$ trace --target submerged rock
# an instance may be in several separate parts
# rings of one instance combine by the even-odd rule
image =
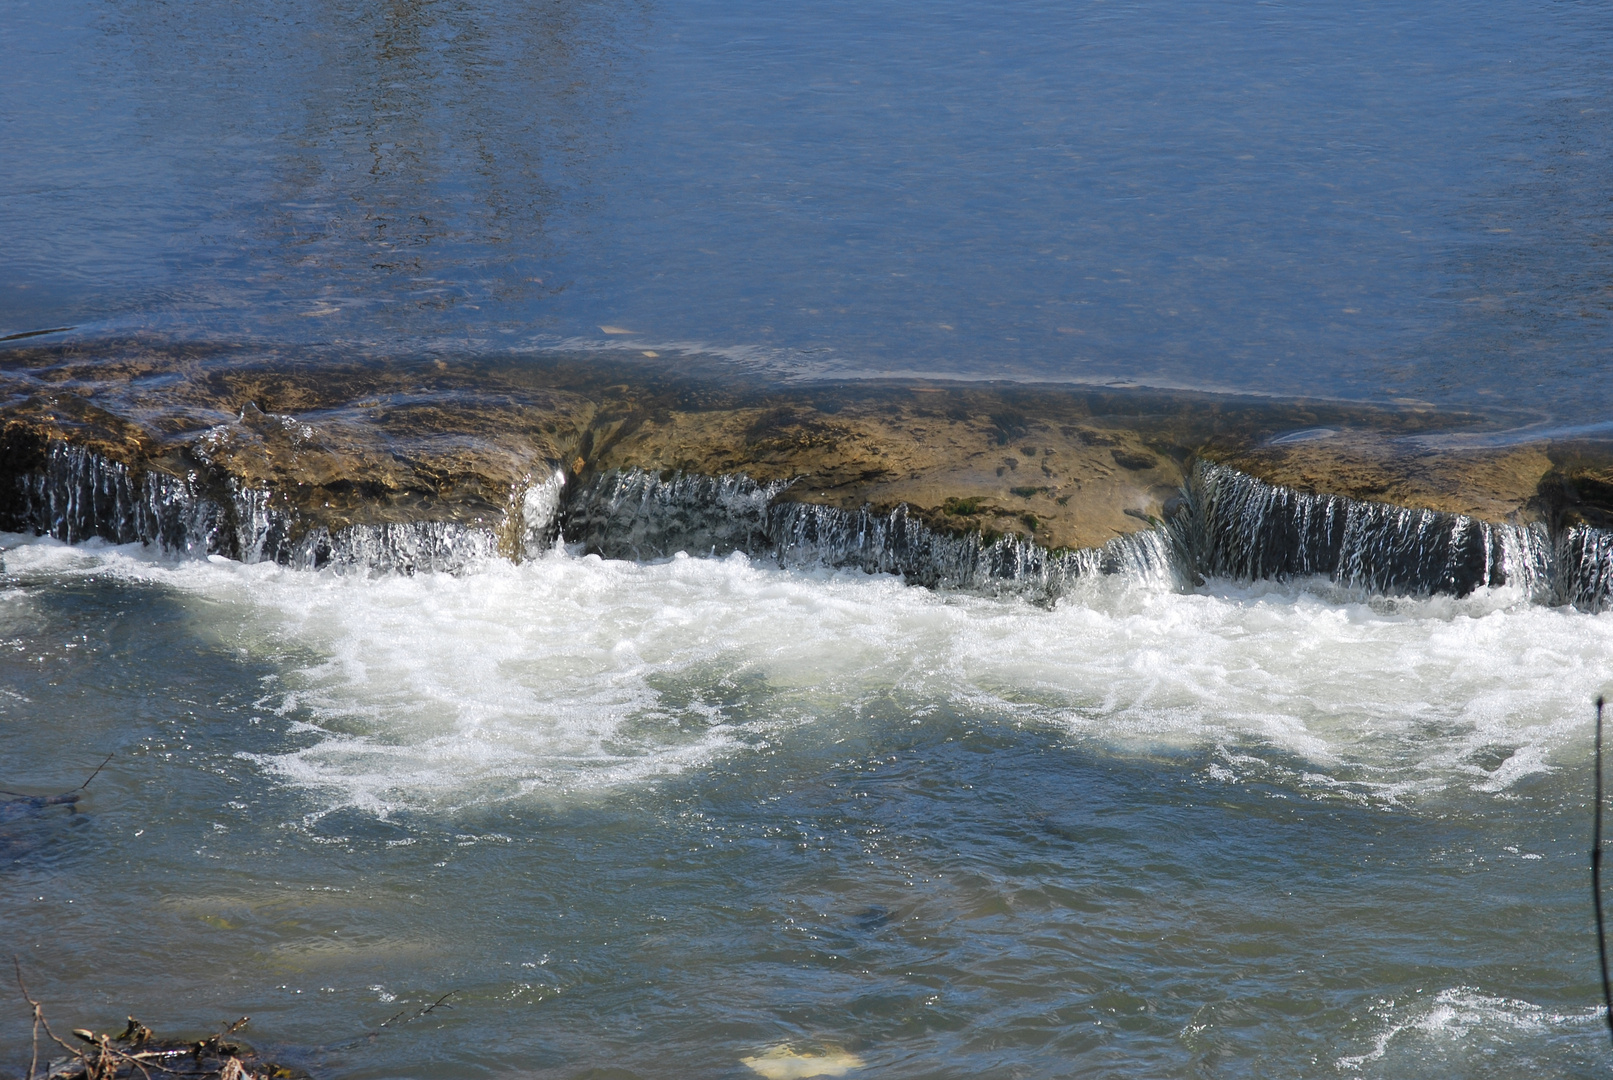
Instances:
[[[51,807],[62,806],[72,809],[82,796],[79,791],[61,795],[45,796],[16,796],[0,800],[0,865],[11,863],[37,850],[50,840],[55,831],[45,817]]]
[[[864,1067],[864,1061],[857,1055],[835,1048],[825,1048],[802,1051],[787,1045],[780,1045],[740,1059],[741,1063],[768,1080],[806,1080],[817,1077],[841,1077]]]
[[[0,795],[7,796],[0,800],[0,863],[11,862],[37,849],[47,841],[54,831],[45,826],[52,807],[67,807],[70,813],[75,811],[90,784],[115,756],[109,753],[78,789],[63,793],[44,795],[28,795],[0,789]]]
[[[0,800],[0,826],[8,823],[39,814],[49,807],[61,805],[72,807],[82,798],[82,792],[75,791],[70,793],[46,796],[17,796]]]

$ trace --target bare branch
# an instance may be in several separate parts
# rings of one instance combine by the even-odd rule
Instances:
[[[39,1004],[32,1000],[23,981],[20,969],[20,959],[14,955],[14,962],[19,987],[25,999],[32,1007],[33,1014],[32,1021],[32,1051],[27,1080],[34,1080],[37,1071],[39,1032],[42,1018]]]
[[[452,1009],[452,1005],[445,1005],[449,998],[453,997],[458,991],[449,991],[431,1004],[420,1009],[403,1022],[407,1023],[424,1016],[441,1007]],[[389,1026],[409,1011],[405,1010],[384,1021],[377,1029]]]
[[[32,998],[24,982],[20,967],[20,959],[14,954],[14,964],[16,980],[25,1000],[32,1007],[36,1022],[45,1032],[50,1039],[72,1055],[83,1060],[84,1054],[55,1035],[44,1016],[41,1003]]]
[[[421,1011],[417,1016],[423,1016],[428,1014],[440,1007],[452,1009],[452,1005],[445,1005],[449,998],[455,995],[458,991],[449,991],[443,995],[435,1002]]]
[[[78,790],[83,790],[87,788],[89,784],[99,773],[115,755],[115,753],[109,753],[105,758]]]

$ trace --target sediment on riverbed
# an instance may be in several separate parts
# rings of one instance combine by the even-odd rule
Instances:
[[[307,567],[344,563],[400,572],[452,568],[495,555],[518,559],[563,535],[597,553],[630,558],[740,550],[791,565],[819,564],[895,572],[925,584],[1058,592],[1073,577],[1126,571],[1189,584],[1205,575],[1253,578],[1320,574],[1369,591],[1465,593],[1483,585],[1519,584],[1542,600],[1601,608],[1612,582],[1613,456],[1603,444],[1506,435],[1492,419],[1429,409],[1260,400],[1132,389],[911,381],[789,384],[613,357],[550,354],[494,358],[293,356],[262,348],[182,347],[129,342],[0,351],[0,527],[77,541],[93,537]]]

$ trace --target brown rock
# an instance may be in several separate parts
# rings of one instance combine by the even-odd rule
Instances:
[[[180,474],[201,469],[217,481],[266,491],[305,528],[424,520],[493,524],[527,479],[562,466],[576,479],[632,467],[791,482],[784,498],[852,509],[909,506],[915,516],[941,531],[1023,535],[1049,547],[1090,547],[1149,526],[1181,487],[1190,458],[1204,454],[1279,485],[1458,512],[1493,521],[1613,519],[1613,457],[1603,445],[1496,441],[1497,423],[1475,415],[1071,386],[866,382],[784,386],[712,371],[680,373],[667,361],[554,355],[410,361],[342,354],[294,355],[271,349],[188,347],[134,340],[0,350],[0,479],[27,474],[53,439],[82,445],[133,468]]]

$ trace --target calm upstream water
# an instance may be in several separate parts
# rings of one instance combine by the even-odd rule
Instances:
[[[1475,406],[1504,403],[1550,421],[1604,422],[1613,403],[1605,371],[1613,349],[1613,7],[1556,0],[1389,2],[848,2],[748,5],[699,0],[292,0],[268,5],[140,0],[10,0],[0,12],[0,335],[73,325],[87,338],[145,329],[184,338],[365,343],[398,352],[583,346],[720,355],[792,377],[897,372],[1111,382]]]
[[[1316,582],[1198,587],[1110,577],[1046,605],[907,587],[892,577],[776,569],[741,557],[629,564],[568,553],[418,577],[304,572],[0,535],[0,788],[66,792],[115,752],[82,803],[4,825],[0,927],[57,1027],[121,1028],[126,1013],[178,1034],[250,1013],[249,1040],[324,1077],[1554,1077],[1604,1075],[1607,1060],[1588,887],[1591,698],[1613,686],[1613,617],[1543,607],[1505,590],[1426,600],[1361,597]],[[403,356],[579,350],[728,364],[786,380],[901,374],[1134,384],[1495,409],[1521,425],[1597,426],[1613,414],[1613,8],[1604,3],[845,3],[579,2],[10,0],[0,11],[0,332],[30,344],[153,337]],[[21,1001],[0,1009],[0,1074],[26,1069],[29,1029]]]

